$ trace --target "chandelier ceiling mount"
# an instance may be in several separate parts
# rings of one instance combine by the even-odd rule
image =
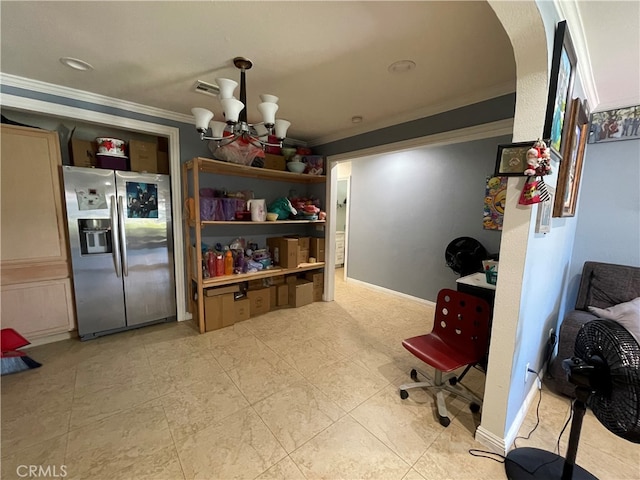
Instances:
[[[283,119],[276,119],[275,114],[278,109],[278,97],[266,94],[260,95],[262,102],[257,107],[263,118],[263,122],[252,124],[248,123],[247,114],[246,87],[246,71],[253,67],[252,61],[244,57],[235,57],[232,62],[240,71],[240,100],[234,98],[234,91],[239,84],[233,80],[222,78],[216,78],[219,99],[223,109],[226,122],[212,121],[214,114],[209,110],[202,108],[193,108],[191,111],[195,118],[196,128],[200,135],[201,140],[215,140],[219,146],[226,145],[240,139],[259,147],[272,146],[281,146],[291,122]],[[275,135],[279,143],[270,143],[269,135]],[[212,136],[206,136],[210,127],[212,131]]]

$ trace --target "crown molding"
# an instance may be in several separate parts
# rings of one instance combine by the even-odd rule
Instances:
[[[86,102],[119,109],[140,114],[179,122],[189,124],[193,124],[193,119],[191,116],[127,101],[85,91],[70,88],[0,72],[0,84],[28,90],[40,93],[63,97],[73,100]]]
[[[511,135],[513,132],[513,118],[449,131],[410,139],[397,142],[379,145],[359,150],[340,153],[328,156],[328,162],[339,162],[364,157],[385,154],[428,146],[445,145],[457,143],[466,142],[505,135]]]
[[[502,96],[509,94],[514,93],[515,89],[514,81],[496,85],[480,91],[477,91],[465,96],[458,96],[452,99],[393,116],[387,117],[381,121],[369,123],[365,121],[362,125],[356,128],[346,130],[314,139],[307,144],[311,147],[330,143],[347,138],[408,122],[431,116]]]
[[[553,3],[561,19],[566,19],[573,44],[576,53],[577,61],[577,68],[584,91],[586,97],[593,112],[599,107],[600,101],[596,86],[589,54],[583,23],[577,1],[573,0],[554,0]]]

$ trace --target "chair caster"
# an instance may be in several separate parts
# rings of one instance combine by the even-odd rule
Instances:
[[[407,399],[409,395],[407,391],[405,390],[400,390],[400,398],[404,400],[405,399]]]
[[[444,416],[439,416],[439,423],[444,427],[448,427],[450,424],[450,420],[448,417]]]
[[[418,381],[417,371],[416,369],[412,369],[410,373],[410,376],[413,381],[416,382]]]
[[[458,381],[457,377],[453,377],[449,379],[449,383],[451,386],[455,386],[456,385]]]
[[[478,413],[480,410],[480,405],[474,402],[470,403],[469,407],[472,413]]]

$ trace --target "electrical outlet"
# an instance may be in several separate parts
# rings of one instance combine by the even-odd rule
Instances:
[[[525,370],[524,382],[526,385],[529,374],[529,368],[530,364],[531,363],[527,362]]]

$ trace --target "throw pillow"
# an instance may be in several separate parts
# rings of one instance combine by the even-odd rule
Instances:
[[[589,311],[601,318],[613,320],[618,322],[629,331],[640,345],[640,296],[630,301],[623,303],[604,309],[591,306],[588,307]]]

